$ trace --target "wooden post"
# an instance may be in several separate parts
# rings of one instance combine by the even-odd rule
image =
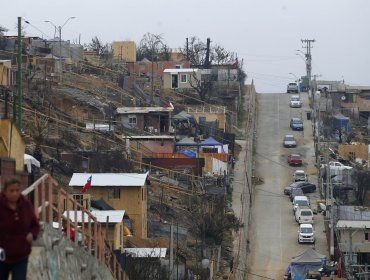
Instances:
[[[77,246],[78,240],[78,227],[77,218],[78,220],[77,211],[77,203],[76,199],[73,199],[73,203],[74,217],[74,221],[73,225],[75,234],[75,238],[74,242]],[[83,216],[83,213],[82,214]]]
[[[82,238],[81,240],[81,244],[84,248],[85,244],[85,229],[84,231],[85,225],[85,209],[83,205],[82,204],[81,211],[82,215],[81,220],[82,221],[81,226],[81,234]]]
[[[52,224],[53,220],[53,184],[51,176],[49,176],[48,179],[48,200],[49,204],[48,211],[48,223]]]
[[[92,236],[91,221],[91,215],[89,212],[88,219],[88,250],[89,254],[91,254],[92,240]]]
[[[68,192],[66,192],[66,203],[67,219],[67,225],[66,232],[67,230],[66,234],[68,239],[70,239],[70,211],[69,213],[70,209],[70,197]]]
[[[97,259],[98,257],[98,243],[99,239],[98,238],[98,234],[97,223],[96,218],[93,219],[94,223],[94,237],[93,235],[94,241],[94,254]]]
[[[41,218],[42,216],[41,220],[43,221],[46,221],[46,213],[45,209],[46,211],[45,205],[46,201],[45,188],[45,181],[44,179],[41,183]]]
[[[34,193],[34,208],[36,217],[39,218],[39,213],[38,209],[39,205],[39,186],[35,186]]]
[[[116,270],[116,263],[117,259],[116,261],[116,256],[113,252],[113,276],[115,280],[117,275]]]
[[[62,230],[62,191],[60,186],[58,186],[57,204],[57,210],[58,226],[58,230],[61,234]]]

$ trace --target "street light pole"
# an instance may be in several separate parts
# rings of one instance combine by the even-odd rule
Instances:
[[[60,79],[62,80],[63,73],[62,60],[62,38],[61,36],[62,32],[62,28],[67,24],[69,20],[77,18],[75,17],[69,17],[64,23],[63,25],[56,26],[53,22],[48,20],[43,22],[47,22],[51,24],[55,29],[56,30],[58,30],[59,34],[59,59],[61,72]]]

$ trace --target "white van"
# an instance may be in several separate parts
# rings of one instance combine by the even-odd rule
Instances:
[[[304,223],[305,224],[300,224],[298,232],[298,243],[310,243],[314,244],[315,242],[315,232],[312,224],[308,224]]]
[[[308,207],[306,206],[301,206],[303,207],[298,207],[295,213],[295,219],[297,223],[301,224],[305,223],[312,224],[314,223],[313,211]]]
[[[310,203],[308,197],[306,196],[295,196],[292,203],[293,205],[293,211],[295,214],[296,209],[299,207],[305,206],[310,207]]]

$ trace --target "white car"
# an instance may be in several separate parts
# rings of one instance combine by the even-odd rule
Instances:
[[[306,196],[295,196],[292,203],[293,205],[293,211],[295,214],[295,210],[296,211],[298,207],[302,207],[305,206],[310,207],[310,203],[308,197]]]
[[[295,212],[295,219],[298,224],[308,223],[309,224],[313,224],[314,222],[313,212],[310,208],[306,206],[301,206],[303,207],[298,207],[296,211]]]
[[[302,223],[304,224],[300,224],[298,232],[298,243],[310,243],[314,244],[315,242],[315,232],[312,224],[308,224]]]
[[[296,147],[297,145],[294,135],[285,135],[283,142],[284,147]]]
[[[295,170],[295,172],[293,174],[293,180],[294,182],[303,181],[308,182],[308,177],[304,170]]]
[[[293,108],[301,108],[302,106],[302,102],[299,96],[297,95],[293,95],[292,97],[291,95],[290,103],[290,107]]]

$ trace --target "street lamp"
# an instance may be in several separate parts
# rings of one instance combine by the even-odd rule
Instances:
[[[63,71],[62,66],[62,49],[61,45],[62,41],[61,32],[62,34],[62,29],[71,19],[75,19],[77,17],[69,17],[64,23],[64,24],[60,26],[56,26],[53,22],[48,20],[43,22],[45,22],[50,23],[54,28],[55,29],[54,34],[54,39],[55,37],[56,30],[58,30],[59,34],[59,57],[61,72],[61,78],[62,76]]]

